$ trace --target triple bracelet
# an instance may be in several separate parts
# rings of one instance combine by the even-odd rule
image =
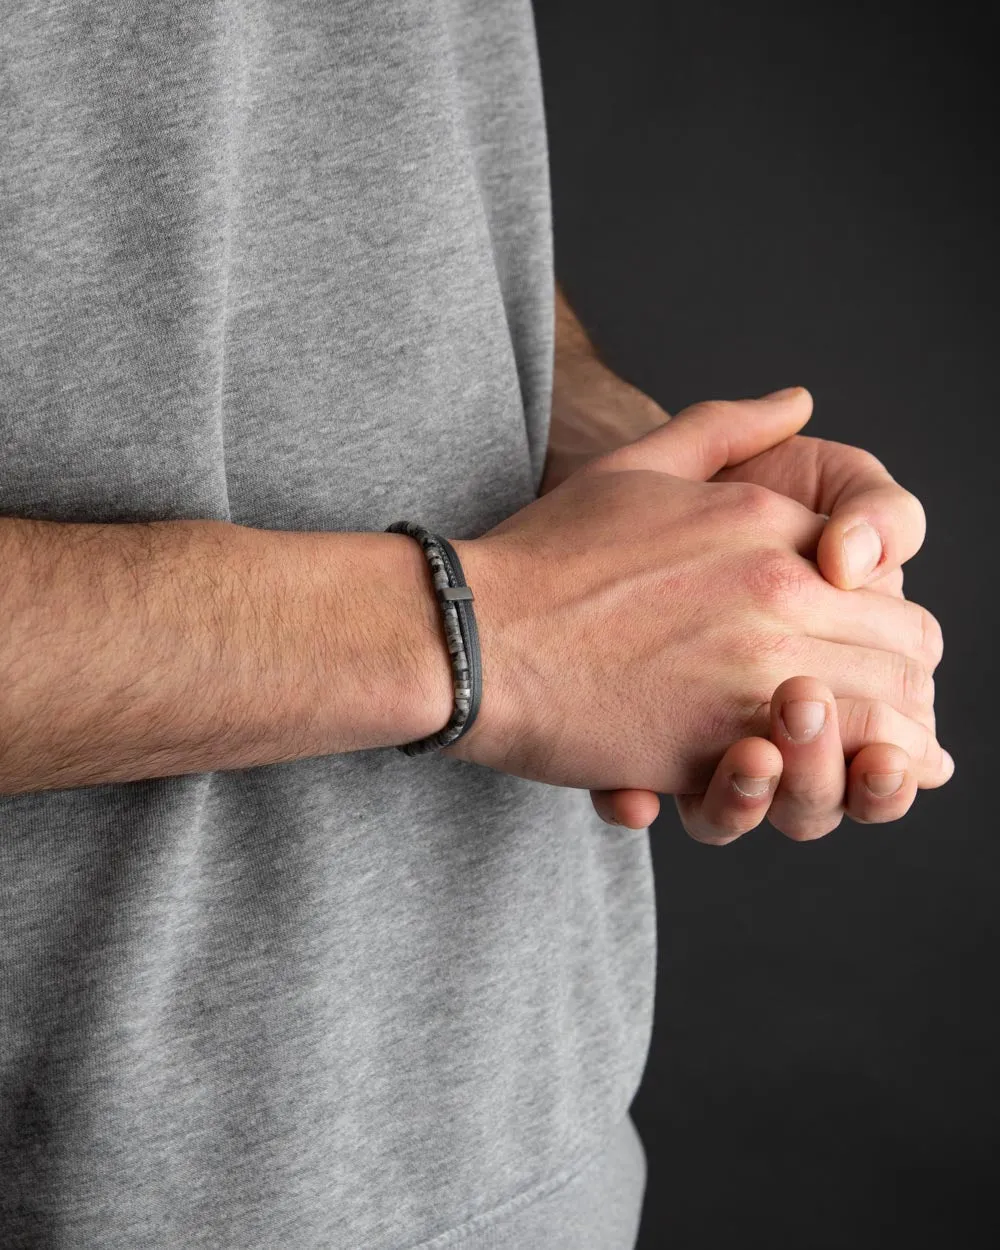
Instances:
[[[442,613],[446,640],[454,679],[454,711],[443,729],[422,739],[401,745],[397,749],[410,756],[419,755],[451,745],[470,730],[479,711],[482,692],[482,667],[477,627],[473,611],[473,592],[468,586],[457,554],[448,540],[410,522],[397,520],[383,532],[407,534],[419,543],[429,563],[435,592]]]

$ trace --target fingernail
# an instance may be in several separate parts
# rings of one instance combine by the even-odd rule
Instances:
[[[864,580],[871,571],[875,568],[882,556],[882,545],[877,531],[866,521],[854,526],[845,533],[843,542],[845,561],[852,581],[858,583]]]
[[[795,386],[781,389],[764,395],[759,398],[764,399],[771,400],[788,398],[799,393],[804,389],[800,386]]]
[[[788,737],[798,743],[805,743],[814,739],[823,729],[826,718],[826,703],[818,701],[792,700],[784,703],[781,709],[781,719]]]
[[[743,796],[756,798],[761,796],[770,788],[773,778],[769,777],[753,777],[735,773],[731,778],[731,783],[734,789]]]
[[[887,797],[897,792],[902,784],[905,775],[902,771],[889,773],[864,773],[864,781],[871,793],[878,797]]]

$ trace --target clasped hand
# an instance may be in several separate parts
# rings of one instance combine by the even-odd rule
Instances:
[[[941,628],[931,614],[915,607],[912,617],[921,635],[916,655],[900,650],[903,684],[922,687],[922,715],[904,716],[883,699],[837,698],[830,686],[814,677],[796,674],[782,680],[747,731],[724,752],[703,792],[673,795],[683,825],[692,838],[712,844],[729,843],[767,819],[793,840],[812,840],[837,828],[845,814],[861,824],[897,820],[909,810],[918,789],[938,787],[952,777],[954,762],[935,740],[932,674],[942,656]],[[753,401],[697,404],[677,414],[652,445],[645,436],[600,458],[601,467],[658,467],[691,480],[746,482],[786,496],[813,510],[823,523],[814,554],[816,576],[841,589],[861,588],[902,600],[902,564],[921,548],[925,532],[924,512],[917,498],[896,483],[877,459],[861,449],[797,435],[813,411],[809,392],[797,388]],[[658,815],[659,799],[651,790],[591,790],[596,811],[608,822],[643,829]]]

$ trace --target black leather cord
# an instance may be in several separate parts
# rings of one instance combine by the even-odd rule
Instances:
[[[448,723],[441,731],[411,743],[401,745],[397,748],[407,755],[423,754],[450,745],[464,735],[473,725],[480,709],[482,693],[482,667],[478,631],[473,609],[473,592],[468,586],[456,551],[448,540],[410,522],[398,521],[387,527],[385,532],[404,533],[419,542],[429,563],[436,596],[441,610],[454,680],[455,702],[453,713]]]

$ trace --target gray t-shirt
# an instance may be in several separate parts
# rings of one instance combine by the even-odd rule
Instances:
[[[646,1061],[656,943],[647,833],[606,827],[584,792],[530,782],[435,754],[411,759],[392,748],[139,782],[0,796],[0,1245],[7,1249],[444,1250],[623,1250],[635,1238],[644,1158],[626,1113]],[[454,538],[476,537],[535,497],[545,455],[552,354],[552,261],[546,142],[529,0],[30,0],[3,5],[0,67],[0,514],[68,522],[214,518],[272,530],[378,530],[403,517]]]

